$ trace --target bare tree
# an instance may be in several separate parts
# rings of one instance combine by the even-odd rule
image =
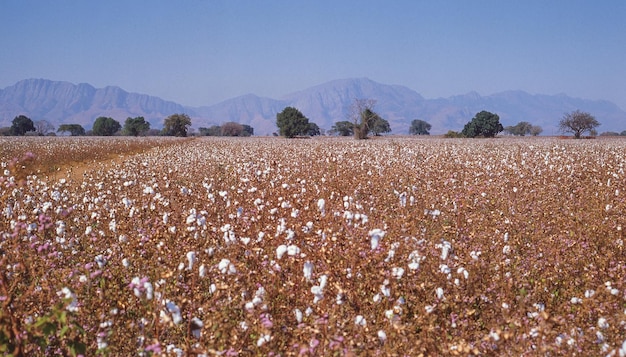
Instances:
[[[587,132],[591,133],[596,130],[594,129],[601,124],[589,113],[577,110],[570,113],[566,113],[563,117],[559,123],[559,127],[561,131],[565,133],[569,132],[574,134],[575,138],[580,138],[582,133]]]
[[[54,132],[55,128],[51,123],[46,120],[39,120],[34,122],[35,130],[36,134],[40,136],[44,136],[50,132]]]
[[[369,114],[374,113],[372,109],[376,103],[376,100],[372,99],[355,99],[350,108],[348,114],[348,119],[353,125],[353,130],[355,139],[366,139],[368,135],[370,129],[371,119]]]

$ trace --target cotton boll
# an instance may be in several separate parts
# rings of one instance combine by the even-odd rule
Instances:
[[[281,259],[284,254],[288,251],[288,247],[285,245],[281,245],[276,248],[276,253],[277,259]]]
[[[304,263],[303,272],[304,276],[307,281],[310,281],[312,278],[313,266],[314,268],[313,263],[312,263],[308,261]]]
[[[187,270],[192,270],[193,268],[193,266],[196,260],[196,255],[195,251],[189,251],[186,255],[188,262]]]

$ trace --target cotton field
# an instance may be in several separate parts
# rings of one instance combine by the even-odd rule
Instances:
[[[0,213],[0,352],[5,354],[48,355],[300,356],[327,355],[579,355],[626,356],[626,272],[623,230],[626,226],[626,139],[564,140],[553,138],[498,139],[384,138],[357,141],[337,138],[294,140],[275,138],[220,139],[108,138],[1,138]]]

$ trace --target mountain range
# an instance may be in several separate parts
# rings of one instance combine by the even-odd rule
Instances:
[[[377,102],[373,110],[389,121],[393,134],[407,134],[412,120],[419,119],[429,122],[432,126],[431,134],[440,134],[452,130],[459,131],[478,112],[485,110],[498,114],[503,125],[513,125],[520,121],[526,121],[543,127],[545,136],[558,134],[558,122],[564,113],[579,109],[591,113],[602,124],[597,131],[626,131],[626,111],[609,101],[574,98],[563,94],[554,95],[532,94],[518,90],[501,92],[486,96],[473,92],[446,98],[426,99],[415,91],[404,86],[383,84],[364,78],[353,78],[336,80],[289,94],[277,99],[260,97],[253,94],[242,95],[210,106],[192,107],[148,95],[127,92],[118,87],[112,86],[97,88],[85,83],[78,84],[42,79],[27,79],[0,90],[0,127],[10,126],[13,119],[18,115],[25,115],[35,121],[44,119],[56,126],[63,124],[80,124],[87,129],[91,128],[96,118],[102,116],[111,117],[122,123],[128,117],[142,116],[156,128],[162,127],[163,119],[174,113],[186,113],[191,117],[194,128],[216,125],[231,121],[253,126],[256,135],[269,135],[276,131],[276,114],[288,106],[295,107],[321,128],[330,129],[335,122],[346,120],[350,105],[357,99],[373,99]]]

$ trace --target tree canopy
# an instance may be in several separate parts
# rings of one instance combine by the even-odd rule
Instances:
[[[595,130],[595,128],[601,125],[592,115],[586,112],[581,112],[580,109],[569,113],[565,113],[562,119],[560,120],[559,125],[560,130],[565,133],[573,133],[575,138],[580,138],[583,133],[588,132],[590,133]]]
[[[532,126],[533,125],[528,122],[524,121],[522,121],[513,126],[508,126],[504,128],[504,131],[516,136],[524,136],[531,133]]]
[[[167,117],[164,121],[164,126],[163,131],[164,135],[170,136],[185,137],[187,136],[188,128],[191,124],[191,118],[186,114],[174,114]]]
[[[11,135],[24,136],[28,132],[36,130],[33,121],[29,118],[23,115],[19,115],[13,119],[10,131]]]
[[[372,99],[355,99],[350,109],[348,117],[351,121],[352,126],[351,128],[356,139],[366,139],[370,131],[377,135],[391,131],[388,121],[382,118],[375,112],[373,110],[376,101]]]
[[[409,133],[413,135],[430,135],[431,126],[432,125],[427,122],[423,120],[416,119],[412,121],[411,126],[409,130]]]
[[[341,136],[350,136],[354,134],[353,129],[353,125],[354,124],[349,121],[340,121],[335,123],[336,124],[331,127],[331,132]]]
[[[391,132],[391,130],[390,125],[388,121],[382,118],[377,114],[373,112],[373,118],[371,119],[370,130],[375,136],[379,136],[383,133],[387,133]]]
[[[141,135],[146,132],[150,129],[150,122],[145,121],[144,117],[139,116],[134,118],[128,117],[125,121],[123,129],[123,134],[129,136],[137,136]]]
[[[293,107],[286,107],[283,111],[277,114],[277,120],[276,124],[279,129],[279,133],[280,135],[288,138],[292,138],[299,135],[303,135],[307,134],[309,127],[309,120],[297,109]]]
[[[108,117],[103,117],[101,116],[96,119],[93,125],[93,134],[97,136],[111,136],[120,130],[121,130],[121,126],[119,122],[112,118]]]
[[[35,132],[36,130],[37,135],[42,136],[44,136],[50,133],[50,132],[54,132],[55,128],[51,123],[46,120],[39,120],[34,122]]]
[[[477,113],[473,119],[465,125],[463,131],[462,129],[462,134],[466,137],[472,138],[480,136],[485,137],[495,137],[499,132],[503,131],[503,127],[500,122],[498,114],[491,113],[487,111],[482,111]]]
[[[65,132],[69,132],[71,136],[80,136],[85,135],[85,130],[81,125],[77,124],[61,124],[57,130],[57,132],[63,133]]]
[[[316,136],[321,135],[321,130],[317,124],[310,121],[309,126],[307,131],[307,135],[312,136]]]

